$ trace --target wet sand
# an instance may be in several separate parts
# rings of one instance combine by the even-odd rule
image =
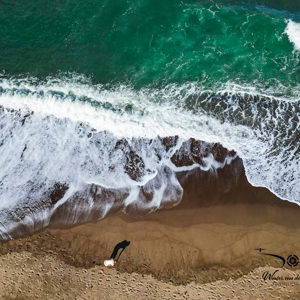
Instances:
[[[178,175],[184,190],[183,199],[179,205],[171,209],[165,209],[146,215],[137,215],[133,206],[126,214],[119,211],[98,222],[92,222],[64,229],[59,228],[61,223],[53,220],[51,227],[33,235],[10,241],[2,241],[0,248],[0,270],[1,274],[0,295],[2,299],[252,299],[298,299],[300,292],[300,264],[294,267],[287,264],[282,268],[282,261],[275,257],[261,254],[270,253],[281,256],[286,260],[289,255],[296,255],[300,258],[300,207],[292,203],[280,200],[266,189],[251,187],[242,171],[237,177],[232,177],[233,168],[224,168],[218,172],[218,176],[213,177],[206,173],[196,172],[183,173]],[[109,258],[115,245],[126,239],[131,242],[122,255],[115,268],[110,269],[103,267],[103,261]],[[266,272],[277,274],[275,279],[262,279]],[[284,280],[287,273],[292,280]],[[59,220],[64,216],[61,212]],[[265,249],[260,253],[259,248]]]
[[[224,203],[220,201],[216,204],[208,206],[195,201],[185,201],[174,209],[164,210],[138,218],[134,218],[118,213],[98,222],[85,224],[66,229],[48,229],[26,238],[1,243],[1,257],[0,255],[2,279],[0,287],[0,294],[3,299],[88,299],[165,299],[266,299],[272,295],[272,299],[296,299],[300,292],[300,280],[263,280],[262,276],[265,271],[273,272],[279,269],[279,274],[289,274],[293,277],[300,276],[299,266],[281,268],[281,261],[271,256],[262,255],[256,248],[263,248],[270,252],[287,258],[291,253],[300,256],[300,208],[285,201],[270,199],[260,203],[245,201]],[[114,269],[103,268],[103,260],[109,257],[116,243],[126,239],[131,242]],[[266,192],[262,189],[259,194]]]

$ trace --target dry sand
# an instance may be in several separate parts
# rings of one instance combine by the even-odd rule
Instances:
[[[133,219],[120,214],[114,215],[96,223],[90,223],[67,229],[49,229],[27,238],[1,243],[0,270],[1,275],[0,292],[2,299],[300,299],[300,274],[299,266],[295,267],[281,268],[280,260],[260,254],[255,248],[265,248],[269,252],[286,257],[291,254],[300,255],[300,208],[282,201],[265,203],[220,204],[207,207],[181,204],[177,209],[160,211],[139,219]],[[123,253],[116,267],[113,269],[103,268],[103,260],[109,257],[115,244],[125,239],[130,240],[131,244]],[[273,272],[278,270],[275,276],[295,278],[298,274],[299,280],[263,280],[262,276],[265,271]]]
[[[100,266],[96,266],[87,269],[75,267],[60,260],[53,254],[37,255],[26,251],[3,255],[0,259],[1,275],[0,290],[2,299],[135,299],[139,300],[144,299],[247,299],[299,299],[300,283],[293,282],[262,280],[260,275],[267,270],[273,272],[275,268],[259,268],[252,272],[235,280],[229,279],[228,281],[222,280],[205,284],[190,283],[186,285],[176,285],[159,281],[150,275],[143,275],[136,273],[122,273],[115,269],[110,269]],[[287,270],[281,270],[282,275],[294,276],[298,272]]]

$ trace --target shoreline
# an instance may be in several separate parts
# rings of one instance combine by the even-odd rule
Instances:
[[[102,220],[114,214],[122,212],[132,218],[143,218],[152,213],[159,214],[159,211],[187,208],[201,208],[234,205],[256,205],[270,215],[264,207],[280,207],[283,211],[289,209],[299,210],[299,203],[290,202],[279,198],[266,188],[252,186],[246,177],[243,162],[234,152],[226,149],[219,144],[212,144],[215,162],[224,165],[220,168],[212,167],[209,171],[198,168],[174,172],[168,167],[164,165],[156,176],[145,184],[139,182],[138,174],[145,168],[144,163],[141,170],[137,154],[130,150],[124,169],[130,178],[135,181],[136,189],[124,188],[119,189],[109,188],[94,184],[88,184],[82,191],[74,192],[67,184],[57,182],[44,194],[40,200],[21,204],[14,208],[9,208],[1,210],[1,221],[0,235],[2,240],[8,240],[28,236],[47,228],[67,228],[90,222]],[[203,159],[203,154],[200,150],[202,146],[195,152],[195,147],[207,143],[190,139],[181,151],[177,150],[170,160],[178,167],[187,166],[195,163],[199,164]],[[167,149],[176,142],[176,137],[163,138],[163,145]],[[285,219],[277,213],[273,222],[286,224],[290,218]],[[118,145],[127,145],[126,141],[120,140]],[[262,212],[258,210],[254,215]],[[230,163],[226,162],[230,157]]]
[[[181,204],[171,209],[164,209],[145,215],[123,214],[120,210],[100,221],[62,228],[54,223],[48,228],[29,236],[13,240],[1,242],[0,253],[1,268],[9,273],[12,268],[15,275],[4,280],[12,294],[24,295],[31,292],[29,286],[25,290],[24,283],[37,273],[38,281],[42,281],[33,298],[52,298],[57,295],[48,287],[53,285],[60,291],[61,299],[66,298],[81,299],[86,297],[76,296],[80,291],[86,293],[88,299],[98,299],[100,292],[104,294],[103,299],[125,299],[135,291],[133,299],[156,299],[164,294],[167,299],[190,299],[226,297],[232,299],[239,294],[241,299],[252,299],[255,284],[257,299],[278,294],[278,299],[290,299],[300,293],[300,281],[294,281],[288,284],[284,281],[266,280],[262,278],[264,272],[273,272],[278,271],[300,277],[300,266],[290,268],[287,264],[281,269],[281,261],[271,256],[262,255],[256,249],[263,248],[269,252],[286,258],[290,255],[300,256],[300,207],[296,204],[281,200],[264,188],[251,187],[244,175],[225,192],[226,172],[208,185],[202,177],[206,175],[209,180],[209,174],[193,174],[184,181],[185,192]],[[122,255],[115,268],[111,269],[103,267],[103,261],[109,258],[114,246],[125,239],[131,242]],[[5,297],[6,288],[1,289],[0,283],[0,297]],[[9,282],[16,274],[20,280]],[[36,269],[35,264],[42,265],[42,269]],[[198,186],[200,176],[203,184]],[[74,284],[70,278],[77,278]],[[62,282],[61,276],[67,281]],[[137,286],[137,282],[144,282]]]
[[[211,280],[234,278],[247,273],[258,267],[268,264],[275,267],[279,264],[276,260],[261,256],[257,254],[256,248],[265,248],[281,255],[300,254],[300,243],[298,238],[300,233],[300,208],[285,202],[260,203],[220,203],[216,205],[195,207],[195,201],[182,203],[174,209],[163,210],[138,218],[134,218],[119,213],[109,216],[101,221],[88,223],[63,229],[49,228],[31,236],[2,243],[1,254],[17,251],[24,246],[26,250],[31,245],[38,245],[46,251],[55,252],[58,256],[71,262],[74,266],[89,267],[94,265],[93,260],[98,264],[103,264],[103,260],[108,258],[115,244],[125,239],[130,240],[131,244],[122,256],[118,268],[127,272],[151,273],[158,279],[167,280],[172,278],[179,283],[186,283],[192,280],[203,283],[203,278],[216,266],[218,270],[211,273]],[[206,274],[204,277],[198,274]]]

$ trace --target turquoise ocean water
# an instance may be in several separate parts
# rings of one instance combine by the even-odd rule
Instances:
[[[297,86],[300,79],[298,54],[293,51],[295,47],[285,32],[289,20],[296,22],[300,19],[299,5],[290,10],[287,1],[282,1],[281,6],[275,1],[266,1],[270,6],[258,1],[155,1],[89,1],[38,1],[2,2],[0,13],[0,45],[1,49],[0,66],[7,76],[35,76],[42,79],[50,75],[57,76],[62,73],[74,72],[91,77],[94,83],[129,83],[139,88],[148,85],[160,87],[170,83],[184,83],[188,81],[197,81],[212,87],[230,81],[241,84],[257,85],[263,88],[277,88],[279,84],[288,89]]]

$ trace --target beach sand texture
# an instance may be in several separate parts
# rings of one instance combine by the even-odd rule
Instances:
[[[0,294],[3,299],[269,299],[298,299],[300,294],[300,280],[263,280],[262,276],[264,272],[273,272],[278,270],[280,276],[300,277],[299,268],[286,266],[282,269],[280,260],[273,257],[262,255],[255,248],[262,248],[284,257],[300,253],[300,209],[291,203],[278,200],[270,202],[264,201],[260,204],[247,202],[219,204],[211,206],[199,205],[192,201],[186,201],[174,209],[160,211],[137,219],[119,214],[113,215],[97,223],[89,223],[66,229],[49,229],[29,237],[1,243],[1,273]],[[115,268],[111,269],[103,267],[103,260],[109,258],[115,244],[125,239],[130,240],[131,244],[125,250]]]

